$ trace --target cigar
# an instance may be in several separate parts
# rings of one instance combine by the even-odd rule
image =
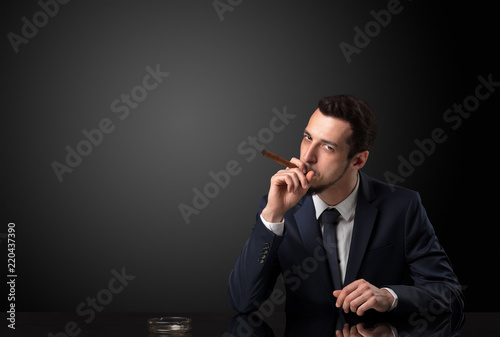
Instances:
[[[269,151],[263,150],[262,150],[261,154],[265,157],[266,157],[286,167],[291,168],[297,168],[297,166],[289,161]]]

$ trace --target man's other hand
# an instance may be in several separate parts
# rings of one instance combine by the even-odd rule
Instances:
[[[381,289],[374,286],[368,282],[362,279],[359,279],[346,286],[341,290],[335,290],[332,295],[337,298],[336,305],[339,309],[341,306],[346,314],[349,310],[361,316],[369,309],[373,309],[380,312],[385,312],[390,309],[394,299],[390,292],[385,289]]]

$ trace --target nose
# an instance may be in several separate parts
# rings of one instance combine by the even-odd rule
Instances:
[[[306,163],[314,163],[317,161],[316,150],[316,146],[313,144],[307,144],[302,147],[302,151],[301,160]]]

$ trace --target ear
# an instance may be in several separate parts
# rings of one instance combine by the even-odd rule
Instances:
[[[351,163],[350,164],[353,169],[359,170],[362,168],[363,168],[367,161],[369,155],[369,151],[364,151],[357,154],[351,159]]]

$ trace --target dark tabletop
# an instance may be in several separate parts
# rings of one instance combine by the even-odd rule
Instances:
[[[239,336],[335,336],[336,329],[342,329],[346,324],[355,329],[366,329],[364,333],[368,336],[377,332],[379,336],[386,336],[383,332],[396,331],[400,337],[409,336],[500,336],[499,330],[495,325],[500,319],[500,313],[483,313],[447,314],[433,315],[427,312],[415,313],[408,315],[390,315],[374,314],[361,318],[351,315],[334,315],[323,313],[293,315],[277,312],[267,317],[263,315],[237,315],[233,312],[225,313],[113,313],[99,312],[91,320],[89,316],[81,317],[74,313],[16,313],[15,322],[15,330],[8,327],[10,323],[7,314],[3,311],[2,316],[1,336],[23,336],[72,337],[81,336],[162,337],[148,332],[147,319],[164,316],[180,316],[192,318],[192,330],[184,336],[221,336],[226,337]]]

